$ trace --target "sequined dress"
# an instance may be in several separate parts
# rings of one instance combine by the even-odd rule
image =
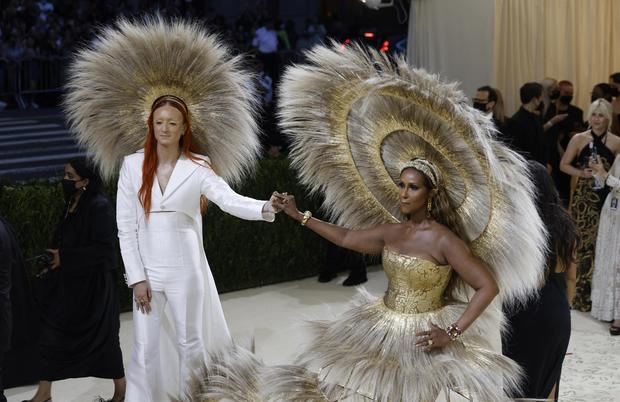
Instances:
[[[603,203],[609,191],[607,187],[597,190],[593,188],[594,178],[579,178],[571,201],[571,214],[580,233],[581,239],[580,245],[576,252],[577,270],[576,294],[572,307],[583,312],[591,310],[591,284],[594,265],[596,242],[600,215]],[[600,136],[592,135],[592,142],[605,168],[609,169],[615,157],[613,153],[605,144],[607,134]],[[579,154],[577,160],[577,165],[580,169],[586,166],[592,153],[591,149],[586,145]]]
[[[487,324],[482,316],[461,336],[460,340],[430,351],[416,346],[416,332],[427,330],[429,320],[444,328],[457,321],[467,306],[465,303],[449,303],[443,295],[453,273],[451,266],[441,266],[423,259],[398,253],[386,248],[383,253],[383,264],[389,283],[385,296],[377,299],[363,292],[355,306],[337,320],[329,322],[313,322],[314,336],[309,346],[299,358],[296,366],[273,368],[267,382],[268,400],[287,401],[315,400],[326,401],[435,401],[439,394],[447,389],[455,390],[477,401],[495,401],[507,399],[502,390],[502,379],[504,389],[516,388],[521,372],[513,361],[493,351],[482,330]]]

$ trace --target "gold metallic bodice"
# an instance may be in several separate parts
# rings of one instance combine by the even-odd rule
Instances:
[[[443,306],[443,295],[451,277],[452,271],[451,266],[441,266],[427,260],[412,256],[404,255],[384,247],[383,256],[383,266],[389,281],[388,288],[383,300],[387,307],[398,312],[410,314],[432,311]]]

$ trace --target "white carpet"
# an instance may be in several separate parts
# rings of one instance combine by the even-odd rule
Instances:
[[[225,313],[233,336],[237,339],[255,338],[257,352],[267,364],[289,363],[296,355],[304,341],[304,320],[331,317],[344,311],[356,290],[340,286],[343,277],[326,284],[320,284],[313,278],[225,294],[222,298]],[[598,322],[585,313],[573,312],[573,329],[571,341],[564,366],[561,387],[561,401],[572,402],[605,402],[620,401],[620,337],[612,338],[608,332],[608,324]],[[61,381],[53,384],[53,402],[91,402],[98,394],[109,399],[113,389],[111,381],[90,378]],[[125,312],[121,317],[121,344],[126,364],[130,356],[132,335],[131,314]],[[369,272],[369,281],[365,286],[370,292],[378,295],[383,293],[386,287],[386,278],[382,271]],[[9,402],[19,402],[34,395],[35,385],[5,390]]]

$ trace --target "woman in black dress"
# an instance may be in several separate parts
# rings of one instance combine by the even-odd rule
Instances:
[[[570,303],[575,294],[576,268],[574,257],[578,244],[578,231],[571,217],[561,205],[561,201],[551,177],[543,166],[536,162],[531,162],[531,171],[537,194],[537,209],[548,232],[548,251],[545,274],[545,282],[541,285],[539,297],[531,301],[514,313],[507,312],[508,328],[502,339],[503,353],[521,365],[525,373],[522,392],[512,397],[525,398],[558,398],[561,369],[569,341],[571,329]]]
[[[63,190],[66,200],[66,208],[57,226],[51,249],[52,263],[40,281],[37,297],[41,315],[41,323],[39,344],[41,357],[40,380],[37,392],[30,402],[51,401],[51,381],[83,377],[109,378],[114,380],[115,393],[111,401],[124,401],[125,379],[119,340],[119,303],[117,291],[117,231],[113,205],[101,191],[101,179],[90,163],[81,158],[72,160],[64,168]]]

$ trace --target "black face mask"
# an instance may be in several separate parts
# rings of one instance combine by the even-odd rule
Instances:
[[[556,89],[557,90],[553,90],[549,96],[550,100],[555,100],[559,98],[560,96],[560,91]]]
[[[540,114],[541,116],[544,110],[544,106],[545,106],[543,102],[541,101],[535,110],[538,111],[539,116]]]
[[[74,194],[75,194],[77,190],[74,184],[78,181],[73,180],[63,179],[62,182],[62,187],[64,196],[66,201],[69,201]]]
[[[473,102],[473,106],[474,108],[483,112],[486,113],[487,111],[486,109],[487,103],[479,102]]]
[[[572,102],[573,96],[571,95],[562,95],[564,96],[560,96],[559,99],[560,102],[566,105],[568,105]]]

